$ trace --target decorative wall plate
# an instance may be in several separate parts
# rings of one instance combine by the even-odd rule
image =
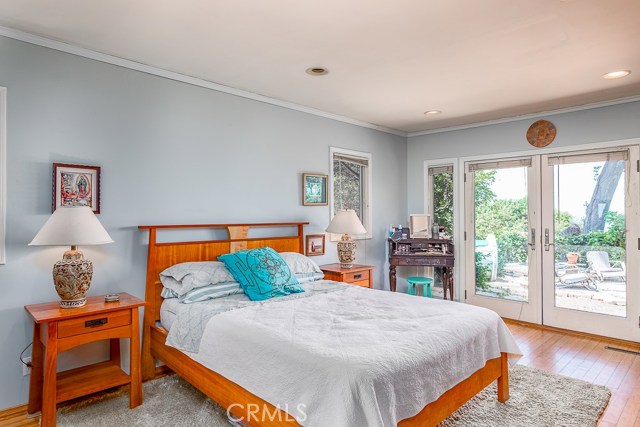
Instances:
[[[531,125],[528,129],[526,135],[527,140],[531,146],[540,148],[549,145],[555,139],[556,133],[556,128],[554,124],[548,121],[544,120],[538,120]]]

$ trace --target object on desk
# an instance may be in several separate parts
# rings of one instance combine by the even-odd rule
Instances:
[[[428,238],[430,233],[430,216],[423,214],[411,214],[409,219],[410,235],[411,238]]]
[[[390,239],[394,241],[394,242],[398,242],[402,237],[402,232],[400,231],[394,231],[392,235],[391,234]]]
[[[439,225],[436,223],[435,222],[432,226],[432,230],[431,231],[432,235],[432,239],[439,239]]]
[[[117,294],[106,294],[104,297],[105,302],[118,302],[120,298],[119,294],[115,293]]]

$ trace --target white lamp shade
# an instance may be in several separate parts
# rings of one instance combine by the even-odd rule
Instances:
[[[352,235],[365,234],[366,230],[356,214],[354,210],[341,210],[336,213],[326,230],[328,233],[343,234],[348,234]]]
[[[93,212],[90,207],[58,207],[29,244],[30,245],[43,245],[60,246],[83,245],[94,245],[112,243],[113,241]]]

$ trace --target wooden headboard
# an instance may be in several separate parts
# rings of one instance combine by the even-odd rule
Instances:
[[[174,264],[192,261],[209,261],[216,260],[219,255],[246,249],[251,249],[268,246],[279,252],[295,252],[304,253],[303,228],[309,222],[290,222],[284,223],[226,224],[174,225],[142,225],[137,228],[149,231],[147,269],[145,295],[146,302],[144,319],[145,327],[149,327],[160,319],[160,305],[162,301],[160,294],[162,287],[159,278],[160,272]],[[227,231],[228,238],[219,240],[199,241],[185,241],[157,242],[158,233],[167,230],[194,230],[197,229],[222,229]],[[250,228],[285,228],[297,227],[297,235],[275,236],[248,238]]]

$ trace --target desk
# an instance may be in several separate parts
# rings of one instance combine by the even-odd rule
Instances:
[[[449,299],[453,301],[453,286],[454,248],[452,240],[417,238],[395,240],[388,239],[389,249],[389,272],[390,288],[392,292],[396,292],[396,266],[421,266],[438,267],[442,268],[443,274],[443,282],[444,298],[447,299],[447,293],[449,293]]]

